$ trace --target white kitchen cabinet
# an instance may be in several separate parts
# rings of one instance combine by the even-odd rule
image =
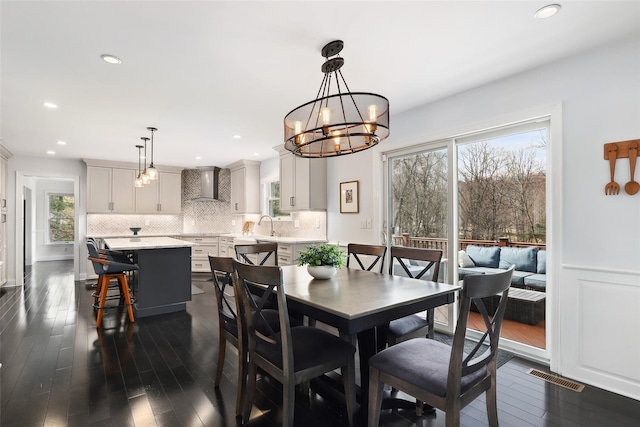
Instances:
[[[296,264],[296,260],[299,256],[300,251],[305,250],[307,246],[314,245],[319,245],[321,243],[298,243],[294,244],[290,243],[278,243],[278,266],[294,265]]]
[[[260,161],[241,160],[230,165],[231,191],[231,214],[260,213]]]
[[[236,257],[234,245],[234,237],[229,237],[219,236],[219,257],[229,257],[234,258]]]
[[[287,212],[307,210],[326,210],[327,206],[327,188],[326,184],[327,178],[326,159],[310,159],[298,157],[287,151],[281,152],[280,157],[280,209]]]
[[[192,272],[211,272],[208,256],[210,255],[215,256],[219,256],[219,240],[217,236],[187,237],[181,237],[180,239],[199,244],[191,248],[191,266]]]
[[[181,212],[181,174],[165,172],[160,172],[157,180],[152,180],[147,184],[139,188],[135,188],[135,212],[143,214],[154,214],[158,213],[165,214],[175,214]]]
[[[134,182],[136,175],[136,171],[132,169],[127,169],[98,166],[87,166],[87,213],[131,213],[135,212],[135,192]]]

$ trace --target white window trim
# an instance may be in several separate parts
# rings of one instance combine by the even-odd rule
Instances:
[[[75,223],[76,219],[74,213],[74,240],[61,242],[56,241],[52,242],[50,239],[50,196],[69,196],[74,197],[74,211],[77,209],[75,195],[72,193],[58,192],[53,191],[49,192],[45,192],[45,204],[46,208],[44,213],[45,231],[45,235],[44,244],[50,246],[69,245],[74,243],[76,230]]]

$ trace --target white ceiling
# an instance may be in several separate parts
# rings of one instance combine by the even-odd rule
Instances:
[[[626,37],[640,36],[640,1],[573,1],[561,0],[562,10],[549,20],[533,19],[533,12],[552,1],[361,1],[345,2],[323,1],[195,1],[35,1],[1,1],[1,142],[16,155],[47,156],[46,150],[55,150],[54,158],[88,158],[136,162],[140,137],[149,135],[146,126],[156,126],[155,164],[191,167],[202,165],[225,166],[240,158],[262,160],[277,155],[271,148],[283,142],[283,117],[295,107],[314,98],[322,80],[320,48],[329,41],[339,39],[345,41],[343,73],[351,90],[380,93],[390,99],[392,139],[394,115],[411,108]],[[122,58],[122,65],[109,65],[99,58],[105,52]],[[54,111],[42,106],[47,100],[60,106]],[[56,145],[57,140],[67,141],[67,146]]]

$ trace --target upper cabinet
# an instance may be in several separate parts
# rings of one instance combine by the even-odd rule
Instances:
[[[135,210],[135,193],[133,183],[136,176],[136,170],[96,166],[87,166],[87,213],[133,213]]]
[[[135,202],[135,212],[153,214],[153,213],[170,214],[179,214],[181,211],[181,174],[177,173],[159,172],[158,179],[150,181],[148,184],[140,188],[135,188],[136,197]]]
[[[327,206],[327,185],[326,187],[327,176],[326,159],[311,159],[298,157],[283,149],[280,152],[280,209],[287,212],[306,210],[326,210]]]
[[[137,175],[137,165],[130,165],[126,163],[119,163],[85,159],[87,166],[87,213],[94,213],[177,214],[181,213],[181,168],[158,167],[160,177],[141,188],[134,188],[134,181]]]
[[[260,213],[260,162],[248,160],[241,160],[229,165],[231,182],[231,213],[235,214],[256,213]]]

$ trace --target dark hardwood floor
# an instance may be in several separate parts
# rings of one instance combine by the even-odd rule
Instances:
[[[228,346],[224,380],[219,390],[213,388],[217,355],[217,330],[214,295],[210,282],[195,282],[205,292],[194,296],[186,312],[139,319],[133,324],[127,323],[125,313],[107,312],[102,329],[96,331],[90,291],[84,283],[73,283],[72,262],[42,262],[35,265],[24,288],[3,288],[0,299],[1,426],[234,426],[236,352]],[[547,371],[544,367],[514,357],[498,370],[498,407],[501,426],[637,426],[640,419],[640,402],[591,387],[577,393],[545,382],[526,373],[532,367]],[[344,408],[335,396],[312,393],[310,398],[297,396],[295,419],[298,426],[346,426]],[[281,393],[278,382],[263,378],[259,381],[260,391],[250,426],[279,426]],[[435,417],[416,418],[412,411],[383,412],[381,426],[444,426],[444,415],[438,411]],[[462,424],[466,426],[485,426],[487,422],[484,400],[479,399],[463,410]]]

